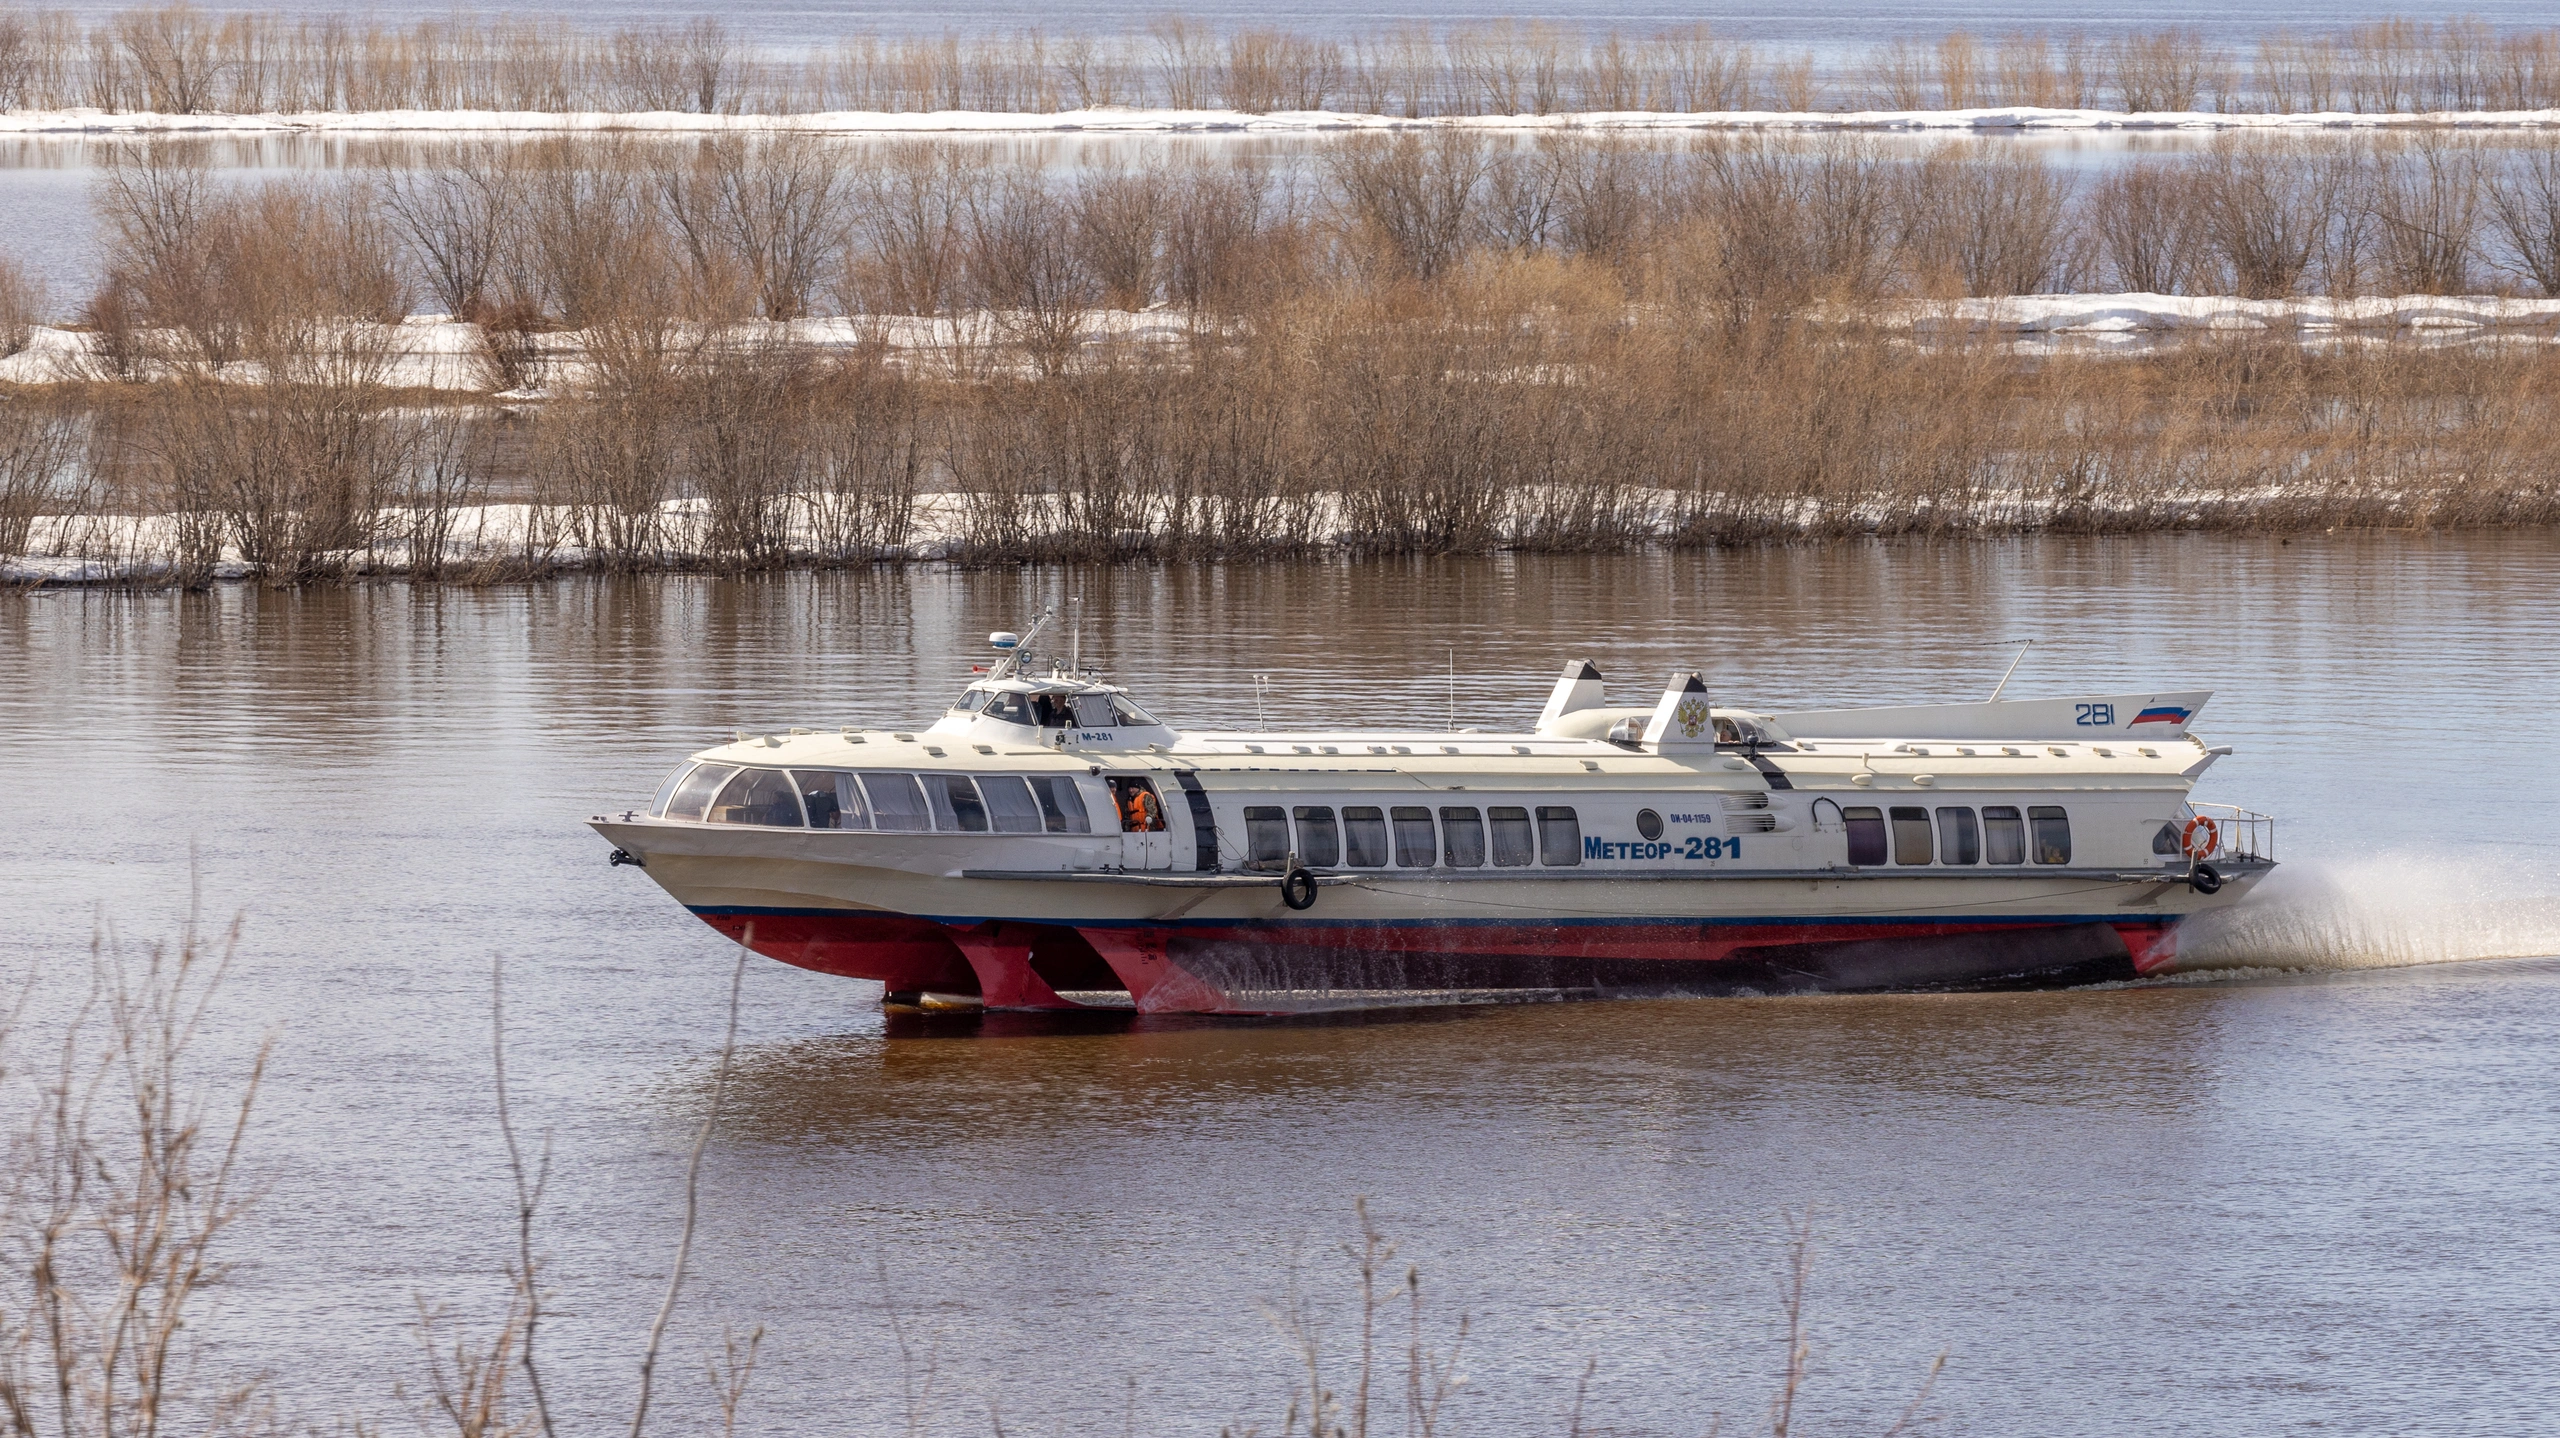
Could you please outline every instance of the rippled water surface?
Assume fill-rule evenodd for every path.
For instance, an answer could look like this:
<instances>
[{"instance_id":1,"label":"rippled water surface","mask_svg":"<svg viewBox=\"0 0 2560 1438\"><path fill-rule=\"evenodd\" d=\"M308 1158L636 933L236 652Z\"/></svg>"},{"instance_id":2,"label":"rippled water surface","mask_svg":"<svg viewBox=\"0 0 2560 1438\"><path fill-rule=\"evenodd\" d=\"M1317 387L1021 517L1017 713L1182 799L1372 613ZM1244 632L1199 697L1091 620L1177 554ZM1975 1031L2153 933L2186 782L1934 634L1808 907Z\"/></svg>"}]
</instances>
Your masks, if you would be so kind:
<instances>
[{"instance_id":1,"label":"rippled water surface","mask_svg":"<svg viewBox=\"0 0 2560 1438\"><path fill-rule=\"evenodd\" d=\"M2560 960L2553 730L2560 563L2537 535L2014 543L1105 571L915 569L747 582L691 578L192 596L0 592L0 745L18 794L0 818L0 964L76 984L101 916L135 943L175 924L195 865L209 913L246 919L237 970L207 1042L222 1065L280 1035L251 1156L264 1190L211 1323L226 1363L267 1368L292 1411L400 1420L416 1294L484 1314L498 1299L509 1217L488 1081L488 974L504 959L521 1104L559 1152L544 1241L562 1314L548 1336L559 1400L585 1426L619 1412L680 1220L683 1148L710 1095L730 954L577 823L641 798L678 755L744 727L918 722L959 689L984 635L1064 595L1085 599L1085 647L1174 723L1252 724L1258 672L1273 722L1519 725L1567 658L1592 658L1629 697L1697 665L1725 701L1770 706L1978 698L2031 636L2012 694L2197 685L2218 691L2199 728L2236 748L2199 795L2279 813L2280 875L2194 950L2220 972L2165 984L2047 994L1779 999L1513 1009L1314 1023L883 1024L872 986L752 964L728 1115L705 1160L703 1224L660 1395L671 1430L717 1419L697 1361L726 1322L768 1328L743 1427L770 1434L904 1429L894 1310L935 1431L1119 1431L1208 1433L1235 1419L1278 1429L1293 1361L1266 1314L1299 1294L1336 1347L1350 1335L1355 1196L1420 1269L1435 1334L1470 1314L1459 1432L1562 1431L1587 1361L1586 1427L1662 1435L1758 1421L1777 1378L1786 1215L1813 1215L1811 1413L1822 1431L1882 1431L1947 1355L1925 1409L1951 1431L2040 1434L2535 1431L2560 1397L2547 1357L2560 1278Z\"/></svg>"}]
</instances>

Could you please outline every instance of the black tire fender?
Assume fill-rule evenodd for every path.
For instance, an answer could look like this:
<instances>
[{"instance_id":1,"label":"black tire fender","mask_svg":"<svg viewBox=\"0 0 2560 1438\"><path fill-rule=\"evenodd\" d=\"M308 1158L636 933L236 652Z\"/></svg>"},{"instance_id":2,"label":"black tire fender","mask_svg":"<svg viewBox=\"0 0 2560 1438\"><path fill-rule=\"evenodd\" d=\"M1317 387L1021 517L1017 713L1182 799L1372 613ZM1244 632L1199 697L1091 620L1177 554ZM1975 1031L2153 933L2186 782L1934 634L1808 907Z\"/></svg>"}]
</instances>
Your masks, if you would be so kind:
<instances>
[{"instance_id":1,"label":"black tire fender","mask_svg":"<svg viewBox=\"0 0 2560 1438\"><path fill-rule=\"evenodd\" d=\"M2224 879L2211 864L2197 864L2188 879L2191 887L2198 894L2213 895L2223 887Z\"/></svg>"},{"instance_id":2,"label":"black tire fender","mask_svg":"<svg viewBox=\"0 0 2560 1438\"><path fill-rule=\"evenodd\" d=\"M1283 902L1292 910L1304 911L1312 908L1316 902L1318 886L1315 876L1305 867L1291 869L1281 880L1280 889Z\"/></svg>"}]
</instances>

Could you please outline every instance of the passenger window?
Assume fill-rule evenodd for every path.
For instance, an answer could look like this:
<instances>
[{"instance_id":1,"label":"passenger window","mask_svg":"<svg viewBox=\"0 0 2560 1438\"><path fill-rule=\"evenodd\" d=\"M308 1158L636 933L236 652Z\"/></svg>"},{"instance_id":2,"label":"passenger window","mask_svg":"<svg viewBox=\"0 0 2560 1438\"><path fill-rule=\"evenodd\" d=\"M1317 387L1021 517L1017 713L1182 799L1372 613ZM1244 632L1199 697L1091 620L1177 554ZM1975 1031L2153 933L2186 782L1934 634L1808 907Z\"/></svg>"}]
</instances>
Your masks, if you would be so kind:
<instances>
[{"instance_id":1,"label":"passenger window","mask_svg":"<svg viewBox=\"0 0 2560 1438\"><path fill-rule=\"evenodd\" d=\"M2020 809L2009 806L1986 806L1981 810L1986 858L1990 865L2013 866L2025 863L2025 835Z\"/></svg>"},{"instance_id":2,"label":"passenger window","mask_svg":"<svg viewBox=\"0 0 2560 1438\"><path fill-rule=\"evenodd\" d=\"M1875 807L1849 807L1842 810L1847 839L1848 863L1854 867L1878 866L1886 863L1888 850L1883 810Z\"/></svg>"},{"instance_id":3,"label":"passenger window","mask_svg":"<svg viewBox=\"0 0 2560 1438\"><path fill-rule=\"evenodd\" d=\"M1342 812L1347 864L1352 867L1385 867L1388 862L1388 833L1384 811L1375 807L1346 807Z\"/></svg>"},{"instance_id":4,"label":"passenger window","mask_svg":"<svg viewBox=\"0 0 2560 1438\"><path fill-rule=\"evenodd\" d=\"M1253 806L1245 809L1245 821L1250 865L1256 867L1275 867L1285 864L1290 852L1290 833L1285 809L1275 806Z\"/></svg>"},{"instance_id":5,"label":"passenger window","mask_svg":"<svg viewBox=\"0 0 2560 1438\"><path fill-rule=\"evenodd\" d=\"M1082 796L1074 780L1069 777L1043 776L1030 779L1030 785L1039 805L1044 826L1049 833L1091 833L1090 818Z\"/></svg>"},{"instance_id":6,"label":"passenger window","mask_svg":"<svg viewBox=\"0 0 2560 1438\"><path fill-rule=\"evenodd\" d=\"M1042 813L1031 797L1029 786L1023 778L1014 776L987 776L979 779L979 786L995 833L1039 833L1043 831Z\"/></svg>"},{"instance_id":7,"label":"passenger window","mask_svg":"<svg viewBox=\"0 0 2560 1438\"><path fill-rule=\"evenodd\" d=\"M1422 807L1398 807L1391 810L1397 867L1426 868L1432 866L1436 849L1435 834L1430 809Z\"/></svg>"},{"instance_id":8,"label":"passenger window","mask_svg":"<svg viewBox=\"0 0 2560 1438\"><path fill-rule=\"evenodd\" d=\"M706 805L737 770L723 765L703 765L693 769L678 786L666 806L664 817L690 821L702 821Z\"/></svg>"},{"instance_id":9,"label":"passenger window","mask_svg":"<svg viewBox=\"0 0 2560 1438\"><path fill-rule=\"evenodd\" d=\"M931 826L922 792L914 775L899 773L872 773L862 776L863 786L870 801L877 828L884 831L915 832L928 831Z\"/></svg>"},{"instance_id":10,"label":"passenger window","mask_svg":"<svg viewBox=\"0 0 2560 1438\"><path fill-rule=\"evenodd\" d=\"M1340 847L1334 812L1329 806L1297 806L1293 812L1297 827L1298 849L1301 863L1310 867L1334 867L1340 863Z\"/></svg>"},{"instance_id":11,"label":"passenger window","mask_svg":"<svg viewBox=\"0 0 2560 1438\"><path fill-rule=\"evenodd\" d=\"M1895 863L1899 865L1928 865L1932 860L1930 815L1924 807L1893 807L1890 812Z\"/></svg>"},{"instance_id":12,"label":"passenger window","mask_svg":"<svg viewBox=\"0 0 2560 1438\"><path fill-rule=\"evenodd\" d=\"M1150 779L1142 778L1110 778L1108 782L1123 832L1162 832L1167 828L1162 805Z\"/></svg>"},{"instance_id":13,"label":"passenger window","mask_svg":"<svg viewBox=\"0 0 2560 1438\"><path fill-rule=\"evenodd\" d=\"M664 817L671 799L693 767L688 760L669 774L655 793L646 812L652 817Z\"/></svg>"},{"instance_id":14,"label":"passenger window","mask_svg":"<svg viewBox=\"0 0 2560 1438\"><path fill-rule=\"evenodd\" d=\"M1024 695L1009 692L996 695L990 699L984 710L985 717L1020 725L1027 725L1032 723Z\"/></svg>"},{"instance_id":15,"label":"passenger window","mask_svg":"<svg viewBox=\"0 0 2560 1438\"><path fill-rule=\"evenodd\" d=\"M798 771L795 776L811 828L844 829L869 829L871 824L862 793L853 776L847 773Z\"/></svg>"},{"instance_id":16,"label":"passenger window","mask_svg":"<svg viewBox=\"0 0 2560 1438\"><path fill-rule=\"evenodd\" d=\"M1519 807L1491 807L1488 811L1491 834L1491 859L1496 866L1528 866L1534 860L1534 837L1527 809Z\"/></svg>"},{"instance_id":17,"label":"passenger window","mask_svg":"<svg viewBox=\"0 0 2560 1438\"><path fill-rule=\"evenodd\" d=\"M1952 865L1974 865L1980 862L1980 836L1974 812L1970 807L1941 807L1936 812L1938 823L1940 862Z\"/></svg>"},{"instance_id":18,"label":"passenger window","mask_svg":"<svg viewBox=\"0 0 2560 1438\"><path fill-rule=\"evenodd\" d=\"M946 832L987 832L989 828L987 813L971 779L964 775L924 775L922 779L937 829Z\"/></svg>"},{"instance_id":19,"label":"passenger window","mask_svg":"<svg viewBox=\"0 0 2560 1438\"><path fill-rule=\"evenodd\" d=\"M1577 812L1569 807L1540 807L1537 812L1541 863L1551 866L1580 865L1583 855Z\"/></svg>"},{"instance_id":20,"label":"passenger window","mask_svg":"<svg viewBox=\"0 0 2560 1438\"><path fill-rule=\"evenodd\" d=\"M1440 809L1447 866L1455 868L1483 867L1486 859L1486 839L1481 812L1473 807Z\"/></svg>"},{"instance_id":21,"label":"passenger window","mask_svg":"<svg viewBox=\"0 0 2560 1438\"><path fill-rule=\"evenodd\" d=\"M2070 862L2072 853L2070 830L2066 811L2062 807L2036 806L2028 810L2033 835L2035 863L2046 865L2065 865Z\"/></svg>"},{"instance_id":22,"label":"passenger window","mask_svg":"<svg viewBox=\"0 0 2560 1438\"><path fill-rule=\"evenodd\" d=\"M1088 693L1074 696L1072 706L1076 724L1087 729L1113 728L1115 721L1109 695Z\"/></svg>"},{"instance_id":23,"label":"passenger window","mask_svg":"<svg viewBox=\"0 0 2560 1438\"><path fill-rule=\"evenodd\" d=\"M793 784L783 771L766 769L742 769L724 786L707 811L707 817L714 822L780 827L803 827L803 818Z\"/></svg>"}]
</instances>

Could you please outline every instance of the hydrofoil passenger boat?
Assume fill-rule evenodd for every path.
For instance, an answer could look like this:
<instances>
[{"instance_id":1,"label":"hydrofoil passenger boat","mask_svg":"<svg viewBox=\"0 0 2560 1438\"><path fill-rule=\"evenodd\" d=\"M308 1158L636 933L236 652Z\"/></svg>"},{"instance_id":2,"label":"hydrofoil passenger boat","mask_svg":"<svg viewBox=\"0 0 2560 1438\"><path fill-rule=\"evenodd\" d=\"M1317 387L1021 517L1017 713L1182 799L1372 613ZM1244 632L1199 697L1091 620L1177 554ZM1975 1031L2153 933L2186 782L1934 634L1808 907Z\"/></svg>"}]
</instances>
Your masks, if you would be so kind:
<instances>
[{"instance_id":1,"label":"hydrofoil passenger boat","mask_svg":"<svg viewBox=\"0 0 2560 1438\"><path fill-rule=\"evenodd\" d=\"M879 982L890 1005L1264 1014L1406 1003L2073 984L2158 973L2175 965L2180 921L2234 901L2273 868L2273 821L2190 799L2191 788L2222 754L2190 731L2209 693L2183 691L1770 714L1715 704L1697 674L1676 675L1650 705L1612 707L1591 664L1569 663L1529 732L1177 731L1081 664L1036 661L1036 625L928 727L751 735L692 755L641 810L591 820L596 831L695 915L761 954L814 971Z\"/></svg>"}]
</instances>

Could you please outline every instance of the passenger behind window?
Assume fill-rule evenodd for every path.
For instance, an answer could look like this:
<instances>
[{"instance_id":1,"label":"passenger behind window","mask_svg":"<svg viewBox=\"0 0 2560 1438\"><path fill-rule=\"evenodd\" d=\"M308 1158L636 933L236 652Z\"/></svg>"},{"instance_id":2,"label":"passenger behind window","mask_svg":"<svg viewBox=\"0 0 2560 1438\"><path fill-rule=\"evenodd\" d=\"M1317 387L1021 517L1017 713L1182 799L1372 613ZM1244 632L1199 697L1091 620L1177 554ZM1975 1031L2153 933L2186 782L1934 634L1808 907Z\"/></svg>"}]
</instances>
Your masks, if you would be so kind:
<instances>
[{"instance_id":1,"label":"passenger behind window","mask_svg":"<svg viewBox=\"0 0 2560 1438\"><path fill-rule=\"evenodd\" d=\"M2011 806L1985 806L1981 811L1986 862L1995 866L2014 866L2024 864L2026 857L2024 823L2019 809Z\"/></svg>"},{"instance_id":2,"label":"passenger behind window","mask_svg":"<svg viewBox=\"0 0 2560 1438\"><path fill-rule=\"evenodd\" d=\"M1527 808L1521 807L1490 807L1487 812L1490 826L1491 856L1494 865L1512 867L1531 865L1534 860L1534 836Z\"/></svg>"},{"instance_id":3,"label":"passenger behind window","mask_svg":"<svg viewBox=\"0 0 2560 1438\"><path fill-rule=\"evenodd\" d=\"M767 769L743 769L723 788L706 813L710 821L774 827L803 827L803 818L794 785L783 771Z\"/></svg>"},{"instance_id":4,"label":"passenger behind window","mask_svg":"<svg viewBox=\"0 0 2560 1438\"><path fill-rule=\"evenodd\" d=\"M1340 848L1334 813L1330 806L1297 806L1292 813L1296 823L1299 858L1304 866L1321 868L1337 866L1340 861Z\"/></svg>"},{"instance_id":5,"label":"passenger behind window","mask_svg":"<svg viewBox=\"0 0 2560 1438\"><path fill-rule=\"evenodd\" d=\"M1090 818L1081 793L1071 777L1041 776L1030 780L1031 788L1040 805L1044 826L1049 833L1091 833Z\"/></svg>"},{"instance_id":6,"label":"passenger behind window","mask_svg":"<svg viewBox=\"0 0 2560 1438\"><path fill-rule=\"evenodd\" d=\"M1881 866L1887 862L1888 852L1886 827L1882 810L1875 807L1849 807L1842 810L1847 842L1847 863L1853 867Z\"/></svg>"},{"instance_id":7,"label":"passenger behind window","mask_svg":"<svg viewBox=\"0 0 2560 1438\"><path fill-rule=\"evenodd\" d=\"M1967 807L1943 807L1936 810L1939 829L1940 862L1951 865L1974 865L1980 862L1980 837L1973 810Z\"/></svg>"},{"instance_id":8,"label":"passenger behind window","mask_svg":"<svg viewBox=\"0 0 2560 1438\"><path fill-rule=\"evenodd\" d=\"M796 771L794 775L812 828L869 829L871 824L862 793L852 773Z\"/></svg>"},{"instance_id":9,"label":"passenger behind window","mask_svg":"<svg viewBox=\"0 0 2560 1438\"><path fill-rule=\"evenodd\" d=\"M1383 867L1387 865L1389 851L1387 826L1384 810L1374 807L1345 807L1342 812L1347 865L1351 867Z\"/></svg>"},{"instance_id":10,"label":"passenger behind window","mask_svg":"<svg viewBox=\"0 0 2560 1438\"><path fill-rule=\"evenodd\" d=\"M1481 810L1471 807L1443 807L1440 812L1447 865L1454 868L1483 867L1486 859L1486 838Z\"/></svg>"},{"instance_id":11,"label":"passenger behind window","mask_svg":"<svg viewBox=\"0 0 2560 1438\"><path fill-rule=\"evenodd\" d=\"M1041 833L1044 827L1042 816L1025 779L1015 776L983 776L977 781L995 832L1002 833Z\"/></svg>"},{"instance_id":12,"label":"passenger behind window","mask_svg":"<svg viewBox=\"0 0 2560 1438\"><path fill-rule=\"evenodd\" d=\"M2042 865L2066 865L2071 861L2072 848L2068 817L2063 807L2035 806L2028 810L2034 844L2035 862Z\"/></svg>"},{"instance_id":13,"label":"passenger behind window","mask_svg":"<svg viewBox=\"0 0 2560 1438\"><path fill-rule=\"evenodd\" d=\"M1248 849L1248 868L1278 868L1285 865L1290 853L1290 832L1286 810L1277 806L1249 806L1244 810Z\"/></svg>"},{"instance_id":14,"label":"passenger behind window","mask_svg":"<svg viewBox=\"0 0 2560 1438\"><path fill-rule=\"evenodd\" d=\"M903 773L872 773L862 777L879 830L901 832L923 832L931 829L927 806L916 776Z\"/></svg>"},{"instance_id":15,"label":"passenger behind window","mask_svg":"<svg viewBox=\"0 0 2560 1438\"><path fill-rule=\"evenodd\" d=\"M1390 812L1393 823L1397 867L1427 868L1432 866L1436 848L1435 835L1430 809L1422 807L1397 807Z\"/></svg>"},{"instance_id":16,"label":"passenger behind window","mask_svg":"<svg viewBox=\"0 0 2560 1438\"><path fill-rule=\"evenodd\" d=\"M1540 807L1537 812L1541 863L1551 866L1571 866L1580 864L1583 858L1577 811L1569 807Z\"/></svg>"}]
</instances>

